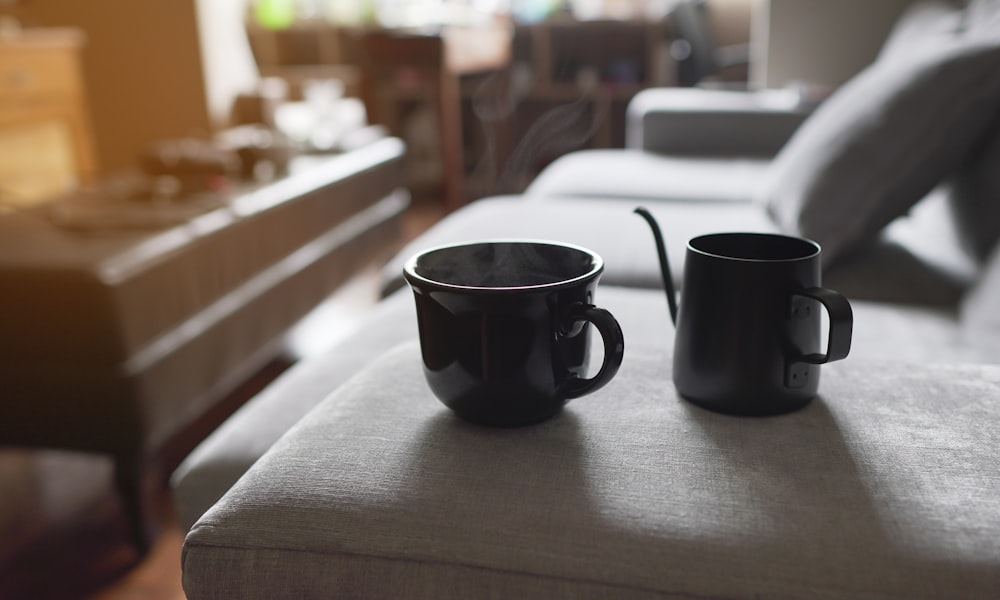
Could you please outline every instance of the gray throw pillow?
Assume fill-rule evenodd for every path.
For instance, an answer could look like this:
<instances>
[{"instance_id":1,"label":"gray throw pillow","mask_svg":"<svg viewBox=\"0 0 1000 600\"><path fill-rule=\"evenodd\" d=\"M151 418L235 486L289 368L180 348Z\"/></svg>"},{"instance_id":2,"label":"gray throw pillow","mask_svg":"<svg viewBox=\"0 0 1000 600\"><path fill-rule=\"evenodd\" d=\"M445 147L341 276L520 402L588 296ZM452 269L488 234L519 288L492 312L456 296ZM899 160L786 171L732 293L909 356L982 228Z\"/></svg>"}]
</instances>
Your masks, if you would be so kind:
<instances>
[{"instance_id":1,"label":"gray throw pillow","mask_svg":"<svg viewBox=\"0 0 1000 600\"><path fill-rule=\"evenodd\" d=\"M1000 247L998 247L988 260L981 274L979 281L970 289L962 300L960 316L965 329L971 336L986 339L992 339L995 343L1000 333L1000 289Z\"/></svg>"},{"instance_id":2,"label":"gray throw pillow","mask_svg":"<svg viewBox=\"0 0 1000 600\"><path fill-rule=\"evenodd\" d=\"M913 52L925 47L930 43L936 43L940 40L945 41L964 29L966 11L953 3L941 0L920 0L908 6L897 20L879 51L878 61L898 59L905 60Z\"/></svg>"},{"instance_id":3,"label":"gray throw pillow","mask_svg":"<svg viewBox=\"0 0 1000 600\"><path fill-rule=\"evenodd\" d=\"M995 37L1000 28L1000 0L969 0L968 4L965 9L965 25L973 36Z\"/></svg>"},{"instance_id":4,"label":"gray throw pillow","mask_svg":"<svg viewBox=\"0 0 1000 600\"><path fill-rule=\"evenodd\" d=\"M929 44L926 49L915 49L908 57L876 61L835 92L795 134L774 160L763 194L771 215L782 230L814 239L822 245L827 263L833 263L875 238L883 227L910 208L957 167L977 144L1000 107L1000 39L951 37L948 43Z\"/></svg>"},{"instance_id":5,"label":"gray throw pillow","mask_svg":"<svg viewBox=\"0 0 1000 600\"><path fill-rule=\"evenodd\" d=\"M981 148L977 150L972 160L962 165L952 179L952 190L948 199L960 237L963 246L968 253L979 261L985 261L1000 238L1000 120L990 129L990 134Z\"/></svg>"}]
</instances>

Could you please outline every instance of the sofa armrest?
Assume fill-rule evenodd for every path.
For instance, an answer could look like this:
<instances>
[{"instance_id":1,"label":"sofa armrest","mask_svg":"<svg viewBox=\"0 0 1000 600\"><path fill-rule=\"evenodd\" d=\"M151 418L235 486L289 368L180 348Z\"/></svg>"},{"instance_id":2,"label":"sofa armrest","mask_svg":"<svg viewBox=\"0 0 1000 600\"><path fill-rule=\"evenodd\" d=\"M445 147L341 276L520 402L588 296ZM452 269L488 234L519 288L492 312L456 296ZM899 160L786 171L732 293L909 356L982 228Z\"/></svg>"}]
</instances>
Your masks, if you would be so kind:
<instances>
[{"instance_id":1,"label":"sofa armrest","mask_svg":"<svg viewBox=\"0 0 1000 600\"><path fill-rule=\"evenodd\" d=\"M771 157L775 155L801 123L811 114L814 104L802 100L802 95L795 89L755 91L738 91L692 88L651 88L639 92L628 105L627 114L626 147L652 152L678 155Z\"/></svg>"}]
</instances>

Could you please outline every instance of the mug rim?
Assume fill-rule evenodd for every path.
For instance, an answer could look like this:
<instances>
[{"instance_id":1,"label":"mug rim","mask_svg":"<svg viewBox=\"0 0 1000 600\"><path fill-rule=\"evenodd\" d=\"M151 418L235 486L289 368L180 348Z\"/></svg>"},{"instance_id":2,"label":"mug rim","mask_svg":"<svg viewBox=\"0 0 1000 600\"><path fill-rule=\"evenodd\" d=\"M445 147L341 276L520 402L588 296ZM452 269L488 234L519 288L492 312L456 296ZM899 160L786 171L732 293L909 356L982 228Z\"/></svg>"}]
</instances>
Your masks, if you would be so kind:
<instances>
[{"instance_id":1,"label":"mug rim","mask_svg":"<svg viewBox=\"0 0 1000 600\"><path fill-rule=\"evenodd\" d=\"M418 284L422 286L442 290L488 293L513 293L527 291L550 290L572 286L600 275L604 268L603 258L594 251L576 244L552 240L509 238L491 238L436 245L416 252L403 264L403 277L412 285ZM449 283L430 279L418 273L416 269L418 261L424 256L440 250L485 245L492 244L540 245L564 248L579 252L590 258L591 265L587 272L575 277L547 283L517 286L472 286Z\"/></svg>"},{"instance_id":2,"label":"mug rim","mask_svg":"<svg viewBox=\"0 0 1000 600\"><path fill-rule=\"evenodd\" d=\"M784 263L810 260L819 256L823 250L818 242L805 237L765 232L717 232L695 236L689 239L687 246L688 251L706 257L734 261L738 261L754 263ZM753 237L762 238L779 239L807 245L813 250L807 254L785 258L750 258L728 255L709 251L693 246L696 241L722 237L740 237L749 238Z\"/></svg>"}]
</instances>

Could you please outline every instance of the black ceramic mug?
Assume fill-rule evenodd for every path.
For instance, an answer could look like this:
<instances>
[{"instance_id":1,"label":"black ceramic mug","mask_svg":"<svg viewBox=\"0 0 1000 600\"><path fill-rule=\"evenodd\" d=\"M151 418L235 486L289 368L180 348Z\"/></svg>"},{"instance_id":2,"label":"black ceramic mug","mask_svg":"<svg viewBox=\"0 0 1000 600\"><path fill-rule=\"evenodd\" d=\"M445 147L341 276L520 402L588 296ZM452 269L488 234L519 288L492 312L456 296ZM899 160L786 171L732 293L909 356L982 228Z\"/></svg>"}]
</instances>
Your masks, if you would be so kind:
<instances>
[{"instance_id":1,"label":"black ceramic mug","mask_svg":"<svg viewBox=\"0 0 1000 600\"><path fill-rule=\"evenodd\" d=\"M624 345L621 327L609 311L594 306L594 296L604 261L592 251L567 244L537 241L483 241L429 249L413 257L404 265L404 277L414 292L424 370L430 388L443 403L465 420L489 426L516 426L540 422L558 413L566 401L595 391L614 378L623 360ZM593 324L603 339L605 360L595 376L585 377L590 345L588 324Z\"/></svg>"},{"instance_id":2,"label":"black ceramic mug","mask_svg":"<svg viewBox=\"0 0 1000 600\"><path fill-rule=\"evenodd\" d=\"M751 233L721 233L695 237L688 243L678 311L672 378L679 393L688 400L709 409L730 414L753 415L779 414L800 408L817 395L821 364L845 358L850 350L853 317L850 305L841 294L821 287L821 249L814 241L789 236ZM822 348L822 306L830 315L825 353Z\"/></svg>"}]
</instances>

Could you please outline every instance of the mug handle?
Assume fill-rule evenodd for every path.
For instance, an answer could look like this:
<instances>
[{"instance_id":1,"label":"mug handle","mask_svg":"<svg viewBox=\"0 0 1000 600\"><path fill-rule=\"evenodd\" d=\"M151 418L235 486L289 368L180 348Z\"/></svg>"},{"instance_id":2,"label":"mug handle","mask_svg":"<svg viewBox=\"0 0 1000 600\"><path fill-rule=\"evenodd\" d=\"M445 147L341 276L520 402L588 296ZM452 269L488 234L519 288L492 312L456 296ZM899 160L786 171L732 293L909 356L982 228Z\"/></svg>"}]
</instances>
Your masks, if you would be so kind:
<instances>
[{"instance_id":1,"label":"mug handle","mask_svg":"<svg viewBox=\"0 0 1000 600\"><path fill-rule=\"evenodd\" d=\"M824 288L814 287L796 291L794 295L813 299L821 303L826 309L829 315L829 332L826 353L814 353L801 356L800 361L812 364L822 364L844 359L849 353L851 345L853 324L853 312L847 299L837 292ZM793 304L792 310L793 314L802 308Z\"/></svg>"},{"instance_id":2,"label":"mug handle","mask_svg":"<svg viewBox=\"0 0 1000 600\"><path fill-rule=\"evenodd\" d=\"M607 384L617 373L621 365L624 354L624 339L622 330L619 323L609 311L589 304L578 303L569 307L564 319L565 325L570 326L582 321L589 322L594 325L602 337L604 348L604 358L602 366L596 375L591 378L576 378L569 381L563 391L563 396L567 399L577 398L595 391ZM572 327L567 327L567 332Z\"/></svg>"}]
</instances>

